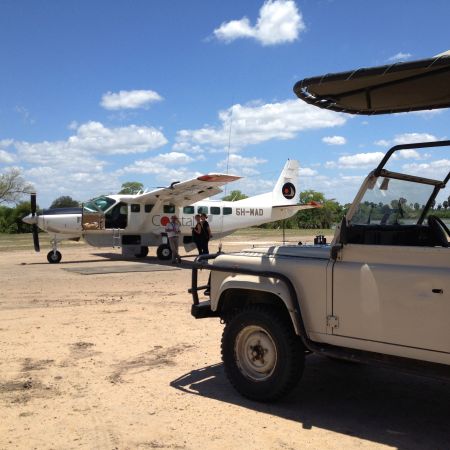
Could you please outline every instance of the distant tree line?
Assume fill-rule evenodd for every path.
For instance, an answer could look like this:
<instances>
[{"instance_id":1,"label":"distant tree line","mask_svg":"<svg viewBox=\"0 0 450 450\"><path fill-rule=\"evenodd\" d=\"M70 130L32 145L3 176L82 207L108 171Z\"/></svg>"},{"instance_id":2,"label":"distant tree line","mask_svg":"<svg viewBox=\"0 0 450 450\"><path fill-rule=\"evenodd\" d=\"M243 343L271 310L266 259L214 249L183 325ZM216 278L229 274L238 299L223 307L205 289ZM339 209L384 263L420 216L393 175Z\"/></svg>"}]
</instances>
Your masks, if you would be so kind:
<instances>
[{"instance_id":1,"label":"distant tree line","mask_svg":"<svg viewBox=\"0 0 450 450\"><path fill-rule=\"evenodd\" d=\"M32 192L33 187L22 178L18 170L13 169L0 176L0 233L24 233L32 231L30 226L22 222L22 218L30 213L30 201L19 201L26 195ZM351 204L342 205L334 199L327 199L323 193L312 190L307 190L300 193L299 202L303 204L314 202L323 205L319 208L298 211L293 217L282 221L277 221L261 225L260 228L273 229L284 227L288 229L328 229L340 222ZM76 207L81 206L80 202L69 196L60 196L53 201L50 208ZM450 197L441 203L432 205L433 215L443 218L450 218ZM372 219L381 219L377 216L383 212L383 207L395 209L396 205L374 205L367 203L360 206L360 213L364 214L364 209L371 210L366 214L372 214ZM136 194L143 191L143 183L135 182L124 182L121 187L120 194ZM249 197L239 190L234 190L222 199L228 201L236 201ZM416 210L422 209L425 205L409 204L405 200L402 204L403 212L411 211L411 215ZM3 204L15 203L15 206L9 207Z\"/></svg>"}]
</instances>

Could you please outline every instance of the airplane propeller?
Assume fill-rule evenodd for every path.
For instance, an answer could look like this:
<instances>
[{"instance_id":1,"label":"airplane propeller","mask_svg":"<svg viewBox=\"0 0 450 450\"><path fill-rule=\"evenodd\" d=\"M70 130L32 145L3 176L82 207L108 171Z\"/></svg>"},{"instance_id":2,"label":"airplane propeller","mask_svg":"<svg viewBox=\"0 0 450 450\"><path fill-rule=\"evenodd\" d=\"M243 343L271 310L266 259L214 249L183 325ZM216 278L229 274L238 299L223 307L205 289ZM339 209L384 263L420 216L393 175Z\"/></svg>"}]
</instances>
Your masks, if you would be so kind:
<instances>
[{"instance_id":1,"label":"airplane propeller","mask_svg":"<svg viewBox=\"0 0 450 450\"><path fill-rule=\"evenodd\" d=\"M37 220L34 220L32 224L32 232L33 238L34 248L36 252L40 252L40 249L38 231ZM36 193L31 193L30 197L31 209L31 214L32 218L36 218Z\"/></svg>"}]
</instances>

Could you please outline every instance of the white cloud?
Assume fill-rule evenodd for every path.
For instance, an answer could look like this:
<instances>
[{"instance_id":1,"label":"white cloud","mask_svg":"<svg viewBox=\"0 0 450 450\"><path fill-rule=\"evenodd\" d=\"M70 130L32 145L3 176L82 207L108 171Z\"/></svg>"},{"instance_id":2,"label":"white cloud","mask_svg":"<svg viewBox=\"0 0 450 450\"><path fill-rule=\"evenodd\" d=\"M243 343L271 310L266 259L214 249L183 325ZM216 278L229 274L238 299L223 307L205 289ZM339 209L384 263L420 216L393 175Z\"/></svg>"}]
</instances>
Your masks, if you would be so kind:
<instances>
[{"instance_id":1,"label":"white cloud","mask_svg":"<svg viewBox=\"0 0 450 450\"><path fill-rule=\"evenodd\" d=\"M346 122L346 118L341 114L317 108L297 100L288 100L283 102L246 106L237 104L219 113L220 126L205 126L199 129L191 130L181 130L177 133L176 142L174 149L182 147L186 150L190 148L206 147L209 151L227 151L230 133L230 121L231 123L231 151L234 152L246 146L260 143L273 139L287 140L295 138L298 132L313 129L327 128L341 125Z\"/></svg>"},{"instance_id":2,"label":"white cloud","mask_svg":"<svg viewBox=\"0 0 450 450\"><path fill-rule=\"evenodd\" d=\"M136 90L126 91L122 90L117 93L108 92L102 96L100 105L104 108L108 110L131 109L144 108L148 108L151 103L157 102L164 99L156 92L151 90Z\"/></svg>"},{"instance_id":3,"label":"white cloud","mask_svg":"<svg viewBox=\"0 0 450 450\"><path fill-rule=\"evenodd\" d=\"M387 61L395 63L396 62L405 61L411 58L412 56L412 54L403 52L398 52L398 53L388 58Z\"/></svg>"},{"instance_id":4,"label":"white cloud","mask_svg":"<svg viewBox=\"0 0 450 450\"><path fill-rule=\"evenodd\" d=\"M248 18L244 17L239 20L234 20L222 23L220 27L214 30L214 34L216 38L227 43L240 38L253 38L265 46L278 44L292 42L298 39L299 33L305 30L305 26L301 13L293 0L267 0L260 9L256 25L252 26Z\"/></svg>"},{"instance_id":5,"label":"white cloud","mask_svg":"<svg viewBox=\"0 0 450 450\"><path fill-rule=\"evenodd\" d=\"M8 152L0 149L0 161L1 163L5 163L7 164L12 163L15 161L15 157L14 154Z\"/></svg>"},{"instance_id":6,"label":"white cloud","mask_svg":"<svg viewBox=\"0 0 450 450\"><path fill-rule=\"evenodd\" d=\"M125 127L109 128L98 122L89 122L79 126L74 134L65 140L55 141L30 142L18 141L12 143L17 151L18 160L33 167L24 170L24 176L37 187L40 198L39 202L43 206L48 206L54 198L60 195L69 195L76 199L81 200L104 193L116 193L120 187L119 171L104 172L108 162L98 158L107 155L143 153L158 148L165 144L167 140L159 130L149 127L132 125Z\"/></svg>"},{"instance_id":7,"label":"white cloud","mask_svg":"<svg viewBox=\"0 0 450 450\"><path fill-rule=\"evenodd\" d=\"M8 164L16 161L16 158L14 154L9 152L4 149L11 147L14 141L11 139L4 139L0 140L0 162Z\"/></svg>"},{"instance_id":8,"label":"white cloud","mask_svg":"<svg viewBox=\"0 0 450 450\"><path fill-rule=\"evenodd\" d=\"M398 159L398 158L407 159L420 159L421 157L418 151L417 151L413 149L404 149L406 150L401 150L394 153L393 158Z\"/></svg>"},{"instance_id":9,"label":"white cloud","mask_svg":"<svg viewBox=\"0 0 450 450\"><path fill-rule=\"evenodd\" d=\"M322 142L323 142L328 145L345 145L346 143L347 142L345 137L336 135L334 136L329 136L322 138Z\"/></svg>"},{"instance_id":10,"label":"white cloud","mask_svg":"<svg viewBox=\"0 0 450 450\"><path fill-rule=\"evenodd\" d=\"M384 156L384 152L370 152L368 153L361 153L350 155L341 156L338 160L337 165L340 168L350 169L370 167L375 165L379 163ZM327 162L325 167L333 167L327 164L330 162Z\"/></svg>"},{"instance_id":11,"label":"white cloud","mask_svg":"<svg viewBox=\"0 0 450 450\"><path fill-rule=\"evenodd\" d=\"M33 125L35 123L35 119L32 118L30 113L28 109L22 106L18 105L16 105L14 109L15 112L19 114L22 118L23 122L26 123Z\"/></svg>"},{"instance_id":12,"label":"white cloud","mask_svg":"<svg viewBox=\"0 0 450 450\"><path fill-rule=\"evenodd\" d=\"M161 175L171 171L167 166L176 165L188 164L194 161L194 159L185 153L173 152L163 154L160 154L154 157L136 161L132 164L126 166L118 172L123 173L131 173L129 172L137 173ZM178 178L180 175L176 175Z\"/></svg>"},{"instance_id":13,"label":"white cloud","mask_svg":"<svg viewBox=\"0 0 450 450\"><path fill-rule=\"evenodd\" d=\"M315 170L307 167L300 167L299 170L299 176L302 177L308 177L315 176L319 173Z\"/></svg>"},{"instance_id":14,"label":"white cloud","mask_svg":"<svg viewBox=\"0 0 450 450\"><path fill-rule=\"evenodd\" d=\"M228 160L228 164L227 159L220 161L216 166L222 169L227 167L227 165L232 168L253 167L268 162L264 159L260 159L256 157L244 157L240 155L236 154L230 154Z\"/></svg>"},{"instance_id":15,"label":"white cloud","mask_svg":"<svg viewBox=\"0 0 450 450\"><path fill-rule=\"evenodd\" d=\"M76 133L64 141L45 141L37 143L21 142L16 142L15 145L19 152L21 158L27 162L40 163L44 160L52 161L53 158L67 160L78 156L87 157L93 154L120 154L141 153L161 147L168 142L162 132L152 127L132 125L118 128L108 128L98 122L91 121L79 126Z\"/></svg>"},{"instance_id":16,"label":"white cloud","mask_svg":"<svg viewBox=\"0 0 450 450\"><path fill-rule=\"evenodd\" d=\"M406 133L395 135L393 139L389 140L384 139L376 141L375 145L386 147L390 147L395 145L399 145L412 143L429 142L440 140L435 136L428 133L419 133L414 132L410 133Z\"/></svg>"},{"instance_id":17,"label":"white cloud","mask_svg":"<svg viewBox=\"0 0 450 450\"><path fill-rule=\"evenodd\" d=\"M434 179L443 179L449 173L450 169L450 159L441 159L425 163L413 163L405 164L401 167L406 173Z\"/></svg>"}]
</instances>

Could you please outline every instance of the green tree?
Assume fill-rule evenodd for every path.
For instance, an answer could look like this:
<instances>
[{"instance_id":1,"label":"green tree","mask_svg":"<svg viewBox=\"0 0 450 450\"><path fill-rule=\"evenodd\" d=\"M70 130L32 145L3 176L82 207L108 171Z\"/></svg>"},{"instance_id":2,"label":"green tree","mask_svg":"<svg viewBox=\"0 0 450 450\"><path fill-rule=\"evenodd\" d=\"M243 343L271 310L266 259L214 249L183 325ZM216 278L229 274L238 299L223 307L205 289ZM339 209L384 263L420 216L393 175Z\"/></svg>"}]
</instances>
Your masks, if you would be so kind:
<instances>
[{"instance_id":1,"label":"green tree","mask_svg":"<svg viewBox=\"0 0 450 450\"><path fill-rule=\"evenodd\" d=\"M21 175L20 170L13 168L0 175L0 203L17 203L24 195L32 192L34 188L31 184L25 181Z\"/></svg>"},{"instance_id":2,"label":"green tree","mask_svg":"<svg viewBox=\"0 0 450 450\"><path fill-rule=\"evenodd\" d=\"M121 187L121 189L119 192L119 194L135 195L144 190L144 186L142 183L134 181L130 181L132 182L124 182Z\"/></svg>"},{"instance_id":3,"label":"green tree","mask_svg":"<svg viewBox=\"0 0 450 450\"><path fill-rule=\"evenodd\" d=\"M312 190L308 190L300 193L300 203L304 203L315 202L321 204L321 208L299 211L296 216L299 229L300 228L322 228L326 229L341 221L342 217L345 213L346 208L333 199L326 199L323 193Z\"/></svg>"},{"instance_id":4,"label":"green tree","mask_svg":"<svg viewBox=\"0 0 450 450\"><path fill-rule=\"evenodd\" d=\"M24 223L21 219L30 213L31 208L30 201L18 203L15 207L0 206L0 233L26 233L31 232L32 226Z\"/></svg>"},{"instance_id":5,"label":"green tree","mask_svg":"<svg viewBox=\"0 0 450 450\"><path fill-rule=\"evenodd\" d=\"M239 190L233 190L226 196L222 198L222 200L227 201L236 201L248 198L248 196L244 194Z\"/></svg>"},{"instance_id":6,"label":"green tree","mask_svg":"<svg viewBox=\"0 0 450 450\"><path fill-rule=\"evenodd\" d=\"M74 207L78 207L80 203L69 196L60 196L54 200L50 206L50 208L59 208Z\"/></svg>"}]
</instances>

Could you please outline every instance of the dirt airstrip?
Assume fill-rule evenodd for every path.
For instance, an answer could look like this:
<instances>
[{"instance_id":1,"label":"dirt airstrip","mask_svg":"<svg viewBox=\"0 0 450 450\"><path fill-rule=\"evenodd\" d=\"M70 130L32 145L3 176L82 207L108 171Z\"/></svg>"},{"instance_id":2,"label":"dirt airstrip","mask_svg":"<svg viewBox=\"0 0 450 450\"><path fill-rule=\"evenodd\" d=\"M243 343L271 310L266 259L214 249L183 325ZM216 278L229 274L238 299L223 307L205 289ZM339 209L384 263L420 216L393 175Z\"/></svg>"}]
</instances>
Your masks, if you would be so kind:
<instances>
[{"instance_id":1,"label":"dirt airstrip","mask_svg":"<svg viewBox=\"0 0 450 450\"><path fill-rule=\"evenodd\" d=\"M190 281L190 269L159 264L152 256L141 261L119 259L118 251L73 246L63 249L63 262L58 265L48 265L44 253L17 251L0 253L1 296L0 301L0 448L41 449L165 449L252 449L425 448L442 449L450 447L450 386L443 382L360 365L351 365L309 355L303 380L289 397L271 406L242 399L230 386L225 377L220 356L221 325L217 319L194 320L190 314L190 297L187 293Z\"/></svg>"}]
</instances>

